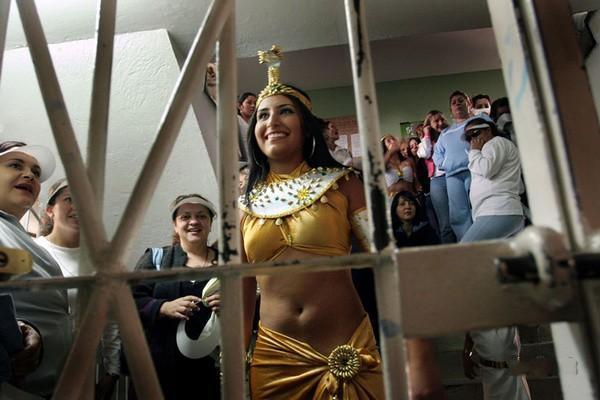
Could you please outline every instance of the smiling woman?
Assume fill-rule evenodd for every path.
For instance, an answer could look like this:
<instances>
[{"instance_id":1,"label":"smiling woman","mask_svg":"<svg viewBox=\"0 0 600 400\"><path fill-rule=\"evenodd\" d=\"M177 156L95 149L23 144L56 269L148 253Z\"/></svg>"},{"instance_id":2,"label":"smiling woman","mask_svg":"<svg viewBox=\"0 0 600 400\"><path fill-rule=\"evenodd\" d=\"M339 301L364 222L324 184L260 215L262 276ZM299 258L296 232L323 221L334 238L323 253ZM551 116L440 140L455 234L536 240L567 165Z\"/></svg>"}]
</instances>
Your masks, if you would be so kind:
<instances>
[{"instance_id":1,"label":"smiling woman","mask_svg":"<svg viewBox=\"0 0 600 400\"><path fill-rule=\"evenodd\" d=\"M45 397L51 396L71 344L72 337L71 322L68 311L67 294L65 290L41 290L32 292L22 291L12 293L16 314L24 340L24 349L12 356L11 363L12 384L30 393ZM51 175L55 165L54 158L47 148L40 146L29 146L21 142L2 142L0 146L0 247L20 248L31 253L34 264L32 272L18 279L62 277L60 268L47 252L37 245L19 223L19 220L36 201L40 190L40 183Z\"/></svg>"},{"instance_id":2,"label":"smiling woman","mask_svg":"<svg viewBox=\"0 0 600 400\"><path fill-rule=\"evenodd\" d=\"M341 166L331 156L322 133L322 123L312 114L310 98L300 89L278 82L280 49L274 47L260 57L269 61L269 84L259 95L256 112L250 121L248 134L249 140L250 172L246 192L240 199L243 258L252 263L274 260L281 261L350 254L352 233L368 249L364 227L366 208L362 184L352 170ZM350 270L319 273L283 274L248 278L245 282L246 327L248 338L253 317L257 283L261 290L260 323L250 366L250 384L253 399L304 399L308 398L383 399L381 363L371 325L352 282Z\"/></svg>"},{"instance_id":3,"label":"smiling woman","mask_svg":"<svg viewBox=\"0 0 600 400\"><path fill-rule=\"evenodd\" d=\"M201 281L143 282L131 288L144 327L165 399L195 398L201 386L203 399L220 399L220 387L218 361L219 323L217 316L220 304L220 294L211 288L218 287L214 279ZM136 270L170 269L174 267L205 268L217 264L217 250L208 245L207 241L216 212L212 203L199 194L179 195L171 204L170 211L174 233L173 245L160 248L148 249L138 262ZM130 398L137 398L132 390Z\"/></svg>"}]
</instances>

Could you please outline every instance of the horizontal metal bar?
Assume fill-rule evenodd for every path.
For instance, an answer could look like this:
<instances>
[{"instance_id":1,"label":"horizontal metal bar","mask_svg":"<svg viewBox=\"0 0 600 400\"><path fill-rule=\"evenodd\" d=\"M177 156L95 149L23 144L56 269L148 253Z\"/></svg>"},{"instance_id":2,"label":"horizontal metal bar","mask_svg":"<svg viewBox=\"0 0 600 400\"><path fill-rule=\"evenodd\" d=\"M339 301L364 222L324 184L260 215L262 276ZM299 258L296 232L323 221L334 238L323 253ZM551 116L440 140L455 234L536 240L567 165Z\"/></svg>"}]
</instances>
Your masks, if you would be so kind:
<instances>
[{"instance_id":1,"label":"horizontal metal bar","mask_svg":"<svg viewBox=\"0 0 600 400\"><path fill-rule=\"evenodd\" d=\"M468 330L520 324L545 323L557 321L575 321L579 316L579 311L574 301L562 308L551 310L533 301L530 292L537 290L537 286L530 283L505 285L499 284L495 258L509 256L515 252L508 241L491 241L477 243L467 246L440 246L430 247L428 251L418 250L409 250L397 253L399 269L402 303L403 329L405 336L433 336L461 332Z\"/></svg>"},{"instance_id":2,"label":"horizontal metal bar","mask_svg":"<svg viewBox=\"0 0 600 400\"><path fill-rule=\"evenodd\" d=\"M95 275L64 278L50 278L6 281L0 283L0 289L28 289L38 290L48 288L68 288L92 285L99 279L117 279L130 282L138 282L144 280L162 281L173 280L201 280L210 278L214 276L225 276L238 275L243 276L270 275L307 272L331 271L352 268L366 268L371 267L377 262L390 262L392 258L391 254L375 254L365 253L339 257L321 257L299 261L293 260L282 262L266 262L250 264L237 263L206 268L175 267L167 270L157 271L107 272L100 272Z\"/></svg>"}]
</instances>

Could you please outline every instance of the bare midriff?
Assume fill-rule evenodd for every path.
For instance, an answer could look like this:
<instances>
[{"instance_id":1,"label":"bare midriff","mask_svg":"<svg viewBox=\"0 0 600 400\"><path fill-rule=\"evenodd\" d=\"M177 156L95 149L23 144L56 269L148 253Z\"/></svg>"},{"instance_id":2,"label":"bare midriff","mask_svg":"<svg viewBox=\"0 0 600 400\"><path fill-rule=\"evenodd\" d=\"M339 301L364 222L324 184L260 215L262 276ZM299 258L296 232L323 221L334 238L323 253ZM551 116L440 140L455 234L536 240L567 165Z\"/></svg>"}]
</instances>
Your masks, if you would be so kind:
<instances>
[{"instance_id":1,"label":"bare midriff","mask_svg":"<svg viewBox=\"0 0 600 400\"><path fill-rule=\"evenodd\" d=\"M281 333L307 343L322 354L327 355L336 347L347 342L364 317L365 312L352 282L350 269L326 272L304 273L290 273L267 276L258 276L257 281L261 291L260 318L262 325ZM276 259L280 261L312 258L320 256L288 248Z\"/></svg>"}]
</instances>

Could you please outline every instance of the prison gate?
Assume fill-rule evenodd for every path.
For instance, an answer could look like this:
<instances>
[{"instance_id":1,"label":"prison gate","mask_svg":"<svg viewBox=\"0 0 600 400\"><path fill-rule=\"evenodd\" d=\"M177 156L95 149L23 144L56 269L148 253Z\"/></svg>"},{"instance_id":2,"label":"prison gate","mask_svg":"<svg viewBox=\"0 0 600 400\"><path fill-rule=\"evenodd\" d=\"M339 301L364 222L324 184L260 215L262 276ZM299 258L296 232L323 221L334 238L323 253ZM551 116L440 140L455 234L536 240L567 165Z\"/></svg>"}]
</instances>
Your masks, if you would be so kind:
<instances>
[{"instance_id":1,"label":"prison gate","mask_svg":"<svg viewBox=\"0 0 600 400\"><path fill-rule=\"evenodd\" d=\"M106 164L107 129L117 0L100 0L98 8L95 69L93 84L87 163L82 159L34 1L16 0L56 144L76 203L87 205L78 209L90 265L98 273L89 277L0 282L2 289L79 288L88 305L53 398L60 399L91 398L91 374L101 333L111 313L118 322L132 378L141 399L163 398L128 282L143 280L201 279L216 275L222 279L222 343L223 399L236 400L244 399L244 352L242 338L241 280L247 276L355 268L374 268L380 323L386 399L408 399L404 337L439 335L516 324L551 323L564 398L570 400L597 400L600 358L600 284L598 278L600 211L596 201L600 179L600 158L595 153L600 146L598 117L577 46L566 0L487 0L512 109L530 202L534 227L513 240L400 250L393 249L388 220L382 157L379 148L380 132L364 2L344 0L359 130L361 135L364 183L370 219L371 253L341 257L305 260L300 263L284 263L272 269L272 263L240 264L237 210L238 184L236 121L234 106L236 94L235 1L213 0L191 48L164 113L153 144L113 238L108 238L101 213ZM128 272L125 263L128 246L136 235L172 149L194 93L200 91L204 70L216 42L218 61L217 156L217 169L219 193L219 266L206 270L173 269L168 271ZM0 0L0 48L4 48L10 0Z\"/></svg>"}]
</instances>

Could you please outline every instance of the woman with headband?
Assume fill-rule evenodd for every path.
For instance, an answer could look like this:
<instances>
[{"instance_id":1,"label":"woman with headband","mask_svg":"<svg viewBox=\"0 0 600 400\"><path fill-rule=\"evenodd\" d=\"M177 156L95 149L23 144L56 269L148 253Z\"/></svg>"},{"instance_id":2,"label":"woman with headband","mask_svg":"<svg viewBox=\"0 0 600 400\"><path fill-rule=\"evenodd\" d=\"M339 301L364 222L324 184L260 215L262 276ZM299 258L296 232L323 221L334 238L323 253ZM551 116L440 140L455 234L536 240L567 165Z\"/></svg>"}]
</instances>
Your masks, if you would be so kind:
<instances>
[{"instance_id":1,"label":"woman with headband","mask_svg":"<svg viewBox=\"0 0 600 400\"><path fill-rule=\"evenodd\" d=\"M250 170L246 192L240 198L243 256L251 263L277 260L286 261L349 254L352 233L367 250L366 231L367 212L362 182L349 169L343 167L331 157L321 131L319 120L312 114L310 100L303 91L279 82L279 65L281 50L275 46L269 52L261 53L261 62L269 62L269 84L259 95L256 110L248 126ZM246 330L249 334L252 321L257 282L261 292L260 319L258 333L250 364L250 388L253 399L384 399L381 363L371 325L352 282L350 270L337 271L292 273L248 278L245 282Z\"/></svg>"},{"instance_id":2,"label":"woman with headband","mask_svg":"<svg viewBox=\"0 0 600 400\"><path fill-rule=\"evenodd\" d=\"M220 304L220 296L217 290L216 279L207 280L143 282L133 287L132 291L147 338L156 370L165 399L182 399L199 398L213 400L220 400L219 349L220 330L217 316ZM208 238L216 212L212 203L199 194L178 195L169 208L174 230L174 243L170 246L148 249L138 263L135 270L162 270L176 267L207 268L216 265L218 258L217 250L208 245ZM131 398L137 397L130 391Z\"/></svg>"}]
</instances>

